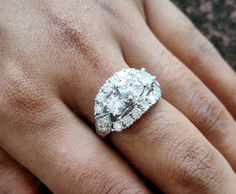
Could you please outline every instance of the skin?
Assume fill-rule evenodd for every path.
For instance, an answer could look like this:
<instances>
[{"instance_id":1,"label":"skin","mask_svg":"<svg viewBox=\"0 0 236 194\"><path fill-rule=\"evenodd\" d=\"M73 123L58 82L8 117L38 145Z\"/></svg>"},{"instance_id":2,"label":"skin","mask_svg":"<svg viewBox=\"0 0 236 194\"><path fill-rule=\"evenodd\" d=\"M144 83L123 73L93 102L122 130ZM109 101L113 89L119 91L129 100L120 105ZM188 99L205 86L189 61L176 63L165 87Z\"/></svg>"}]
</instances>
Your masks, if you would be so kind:
<instances>
[{"instance_id":1,"label":"skin","mask_svg":"<svg viewBox=\"0 0 236 194\"><path fill-rule=\"evenodd\" d=\"M236 192L236 142L236 75L211 45L179 10L168 1L152 0L134 0L104 1L100 0L36 1L1 0L0 5L0 145L0 160L11 165L7 168L1 166L0 193L17 193L27 191L31 193L40 193L40 188L28 181L28 177L35 177L42 182L54 193L151 193L131 167L134 166L164 192L176 194L192 193L229 194ZM145 68L157 77L163 92L163 98L135 124L124 132L111 134L107 137L128 161L128 162L96 135L90 127L95 122L93 114L94 99L99 89L106 80L116 72L125 67ZM15 168L16 164L22 168ZM15 172L18 176L11 176ZM12 191L6 190L13 187Z\"/></svg>"}]
</instances>

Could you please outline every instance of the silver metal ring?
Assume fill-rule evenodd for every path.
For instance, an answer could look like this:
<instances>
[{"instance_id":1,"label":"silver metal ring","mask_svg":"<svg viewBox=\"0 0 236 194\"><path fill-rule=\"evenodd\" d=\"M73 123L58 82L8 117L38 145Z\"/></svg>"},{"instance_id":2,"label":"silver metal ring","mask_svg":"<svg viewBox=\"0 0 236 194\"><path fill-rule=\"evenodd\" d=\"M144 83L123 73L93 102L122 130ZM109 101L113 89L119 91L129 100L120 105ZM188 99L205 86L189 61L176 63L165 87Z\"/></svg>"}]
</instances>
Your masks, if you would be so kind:
<instances>
[{"instance_id":1,"label":"silver metal ring","mask_svg":"<svg viewBox=\"0 0 236 194\"><path fill-rule=\"evenodd\" d=\"M96 121L96 131L99 135L103 137L112 132L120 132L129 127L133 124L161 98L161 93L160 84L157 82L156 77L150 74L143 68L140 70L132 68L127 68L115 73L112 77L107 80L98 93L95 99L94 114Z\"/></svg>"}]
</instances>

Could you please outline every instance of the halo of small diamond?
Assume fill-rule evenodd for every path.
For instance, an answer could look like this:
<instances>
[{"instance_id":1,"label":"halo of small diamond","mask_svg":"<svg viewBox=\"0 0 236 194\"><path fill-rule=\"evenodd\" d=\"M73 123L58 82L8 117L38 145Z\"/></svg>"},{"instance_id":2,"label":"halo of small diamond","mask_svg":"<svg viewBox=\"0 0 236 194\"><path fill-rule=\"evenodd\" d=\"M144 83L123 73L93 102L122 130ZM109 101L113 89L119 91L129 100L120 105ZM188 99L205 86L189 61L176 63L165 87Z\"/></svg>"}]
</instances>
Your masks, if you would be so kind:
<instances>
[{"instance_id":1,"label":"halo of small diamond","mask_svg":"<svg viewBox=\"0 0 236 194\"><path fill-rule=\"evenodd\" d=\"M111 132L120 132L129 127L135 122L161 98L161 93L160 84L157 82L156 77L150 74L143 68L140 70L132 68L127 68L115 73L111 78L109 78L101 88L95 99L94 113L96 120L96 129L98 134L102 135L107 134Z\"/></svg>"}]
</instances>

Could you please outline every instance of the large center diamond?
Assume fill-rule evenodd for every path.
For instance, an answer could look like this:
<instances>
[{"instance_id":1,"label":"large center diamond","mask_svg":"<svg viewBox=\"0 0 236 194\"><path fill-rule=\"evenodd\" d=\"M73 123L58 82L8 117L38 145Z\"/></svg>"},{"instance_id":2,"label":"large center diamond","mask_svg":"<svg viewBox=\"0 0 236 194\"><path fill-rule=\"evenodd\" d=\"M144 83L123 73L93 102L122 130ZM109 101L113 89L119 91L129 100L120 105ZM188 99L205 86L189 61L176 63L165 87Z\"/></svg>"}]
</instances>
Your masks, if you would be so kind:
<instances>
[{"instance_id":1,"label":"large center diamond","mask_svg":"<svg viewBox=\"0 0 236 194\"><path fill-rule=\"evenodd\" d=\"M107 100L105 105L107 109L107 111L111 113L114 117L120 115L125 108L126 107L125 102L125 98L121 95L113 96L112 94Z\"/></svg>"},{"instance_id":2,"label":"large center diamond","mask_svg":"<svg viewBox=\"0 0 236 194\"><path fill-rule=\"evenodd\" d=\"M144 88L143 84L136 79L132 78L125 80L119 84L119 89L118 89L120 93L121 94L125 97L129 96L130 95L134 95L132 96L136 98L139 97L143 92Z\"/></svg>"}]
</instances>

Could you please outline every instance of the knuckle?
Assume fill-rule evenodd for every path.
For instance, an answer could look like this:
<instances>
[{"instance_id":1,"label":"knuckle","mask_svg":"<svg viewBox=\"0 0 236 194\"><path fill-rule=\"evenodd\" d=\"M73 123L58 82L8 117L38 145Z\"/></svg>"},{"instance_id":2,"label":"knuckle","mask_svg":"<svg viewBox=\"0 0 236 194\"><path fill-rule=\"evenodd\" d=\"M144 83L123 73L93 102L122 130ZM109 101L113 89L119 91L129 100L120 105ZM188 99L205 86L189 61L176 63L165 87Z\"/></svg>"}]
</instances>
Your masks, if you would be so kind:
<instances>
[{"instance_id":1,"label":"knuckle","mask_svg":"<svg viewBox=\"0 0 236 194\"><path fill-rule=\"evenodd\" d=\"M156 143L160 144L169 142L171 144L174 140L174 138L172 134L174 128L175 130L176 126L179 126L179 124L176 120L176 122L171 121L173 122L168 121L168 119L163 115L167 112L163 111L160 112L158 112L151 121L151 122L146 124L148 125L144 127L150 130L144 130L145 132L146 133L142 135L146 137L141 137L144 139L148 139L151 146L158 144ZM153 123L155 123L157 124L153 126Z\"/></svg>"},{"instance_id":2,"label":"knuckle","mask_svg":"<svg viewBox=\"0 0 236 194\"><path fill-rule=\"evenodd\" d=\"M81 165L80 164L79 170L79 174L77 170L77 172L72 171L73 174L76 173L74 176L68 176L71 177L76 177L73 181L72 179L73 184L72 188L79 193L103 193L110 194L123 193L121 194L130 193L143 193L135 182L134 180L130 180L130 179L124 176L118 175L116 173L112 173L108 170L104 170L104 168L99 168L99 165L86 163L87 164ZM93 187L90 186L93 185Z\"/></svg>"},{"instance_id":3,"label":"knuckle","mask_svg":"<svg viewBox=\"0 0 236 194\"><path fill-rule=\"evenodd\" d=\"M98 0L96 1L102 10L103 10L109 14L110 17L111 15L114 20L114 18L120 20L121 20L125 22L124 14L122 14L123 12L123 8L126 7L130 6L131 1L120 1L122 0L116 1L115 2L111 0L104 1L102 0Z\"/></svg>"},{"instance_id":4,"label":"knuckle","mask_svg":"<svg viewBox=\"0 0 236 194\"><path fill-rule=\"evenodd\" d=\"M146 114L148 115L143 115L143 117L148 117L148 123L146 119L145 119L138 121L141 123L130 127L134 127L134 129L125 131L123 132L127 134L128 134L128 139L131 134L134 141L140 142L144 142L144 140L149 140L144 143L152 147L153 145L160 144L164 142L172 142L173 140L173 129L176 129L176 125L179 126L179 125L178 121L174 122L173 119L169 119L166 115L170 115L171 111L170 109L166 109L165 107L167 106L162 106L162 105L157 108L154 108L150 110L151 111Z\"/></svg>"},{"instance_id":5,"label":"knuckle","mask_svg":"<svg viewBox=\"0 0 236 194\"><path fill-rule=\"evenodd\" d=\"M51 42L58 48L59 48L60 55L67 56L79 57L81 59L79 63L81 65L89 64L95 68L100 68L101 64L104 64L108 57L104 57L102 50L99 48L98 43L102 37L98 35L102 32L96 30L97 34L93 34L93 27L86 24L83 19L79 19L75 23L70 17L59 14L49 13L48 20L49 26L48 31L48 35ZM78 69L78 64L75 64L73 68Z\"/></svg>"},{"instance_id":6,"label":"knuckle","mask_svg":"<svg viewBox=\"0 0 236 194\"><path fill-rule=\"evenodd\" d=\"M43 118L44 113L51 111L54 104L54 98L49 95L46 91L47 91L42 83L35 80L28 78L24 73L20 71L14 66L10 66L4 73L2 81L0 86L2 91L0 95L0 117L4 119L5 117L7 120L11 119L11 122L8 124L13 124L19 126L37 126L43 123L43 120L40 124L40 118Z\"/></svg>"},{"instance_id":7,"label":"knuckle","mask_svg":"<svg viewBox=\"0 0 236 194\"><path fill-rule=\"evenodd\" d=\"M4 96L6 107L8 110L12 110L13 113L17 112L17 113L21 112L30 113L36 109L41 108L43 105L43 101L39 98L41 97L37 97L34 90L35 89L31 90L27 87L31 87L24 78L19 78L13 82L9 83L6 87L4 91Z\"/></svg>"},{"instance_id":8,"label":"knuckle","mask_svg":"<svg viewBox=\"0 0 236 194\"><path fill-rule=\"evenodd\" d=\"M32 83L25 78L14 78L14 80L10 79L9 78L9 83L6 83L3 94L4 103L6 107L6 109L12 113L32 115L32 113L38 112L42 110L45 106L45 102L39 91L36 87L32 85Z\"/></svg>"},{"instance_id":9,"label":"knuckle","mask_svg":"<svg viewBox=\"0 0 236 194\"><path fill-rule=\"evenodd\" d=\"M111 183L109 183L105 186L103 190L101 190L101 193L112 194L120 193L121 194L127 194L131 193L136 194L140 194L144 192L142 191L137 187L138 186L131 183L129 182L131 181L126 182L123 179L119 180L115 179L117 180L115 180Z\"/></svg>"},{"instance_id":10,"label":"knuckle","mask_svg":"<svg viewBox=\"0 0 236 194\"><path fill-rule=\"evenodd\" d=\"M24 190L24 193L31 194L32 192L32 194L39 190L41 186L41 185L40 181L36 179L33 175L24 169L23 166L22 166L11 161L5 160L4 161L0 161L0 181L1 179L0 188L0 193L14 193L14 187L16 183L18 184L18 189L20 189Z\"/></svg>"},{"instance_id":11,"label":"knuckle","mask_svg":"<svg viewBox=\"0 0 236 194\"><path fill-rule=\"evenodd\" d=\"M204 131L204 132L213 134L215 133L219 133L222 126L221 126L225 121L226 116L226 112L224 108L215 97L208 95L208 93L202 88L201 84L192 84L192 94L190 102L188 106L188 110L192 110L191 113L190 118L196 123L197 127L208 131Z\"/></svg>"},{"instance_id":12,"label":"knuckle","mask_svg":"<svg viewBox=\"0 0 236 194\"><path fill-rule=\"evenodd\" d=\"M109 13L109 16L113 16L113 18L119 18L123 16L117 11L119 8L120 1L119 3L119 1L115 2L110 0L106 1L101 0L97 0L98 5L104 10L105 10L105 12Z\"/></svg>"},{"instance_id":13,"label":"knuckle","mask_svg":"<svg viewBox=\"0 0 236 194\"><path fill-rule=\"evenodd\" d=\"M136 10L139 15L142 14L144 15L144 10L142 4L142 3L135 1L115 1L115 2L111 0L105 1L101 0L97 0L97 2L102 11L106 13L103 15L105 15L109 16L106 18L111 26L120 33L132 33L137 29L134 23L130 19L130 15L124 14L124 9L131 9L135 12Z\"/></svg>"},{"instance_id":14,"label":"knuckle","mask_svg":"<svg viewBox=\"0 0 236 194\"><path fill-rule=\"evenodd\" d=\"M48 18L49 26L50 24L49 31L49 35L50 39L58 45L60 46L58 47L64 51L73 50L74 50L83 55L87 56L92 47L92 43L88 40L87 31L85 25L80 21L75 25L71 20L70 18L66 18L61 14L56 14L50 13Z\"/></svg>"},{"instance_id":15,"label":"knuckle","mask_svg":"<svg viewBox=\"0 0 236 194\"><path fill-rule=\"evenodd\" d=\"M218 156L217 153L210 148L206 145L195 138L188 138L180 144L179 144L177 148L173 154L175 159L174 163L174 172L172 178L182 189L186 190L202 190L206 189L210 185L218 184L223 181L221 178L221 173L223 169Z\"/></svg>"},{"instance_id":16,"label":"knuckle","mask_svg":"<svg viewBox=\"0 0 236 194\"><path fill-rule=\"evenodd\" d=\"M190 34L192 35L191 39L192 45L190 45L190 49L193 51L189 53L189 58L193 67L196 66L200 68L201 67L205 65L207 59L215 54L215 50L211 43L201 35L199 31L194 27L193 27L188 31L192 32Z\"/></svg>"}]
</instances>

